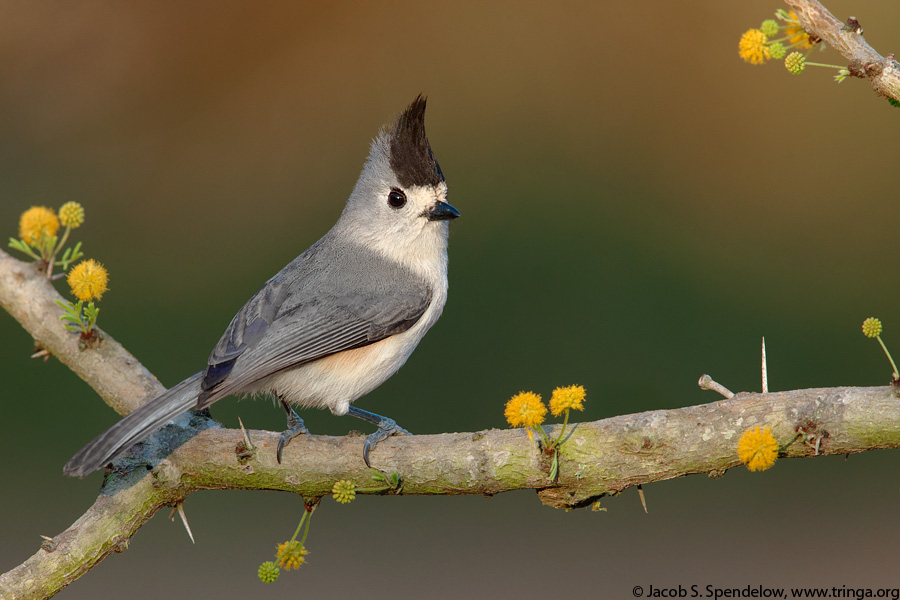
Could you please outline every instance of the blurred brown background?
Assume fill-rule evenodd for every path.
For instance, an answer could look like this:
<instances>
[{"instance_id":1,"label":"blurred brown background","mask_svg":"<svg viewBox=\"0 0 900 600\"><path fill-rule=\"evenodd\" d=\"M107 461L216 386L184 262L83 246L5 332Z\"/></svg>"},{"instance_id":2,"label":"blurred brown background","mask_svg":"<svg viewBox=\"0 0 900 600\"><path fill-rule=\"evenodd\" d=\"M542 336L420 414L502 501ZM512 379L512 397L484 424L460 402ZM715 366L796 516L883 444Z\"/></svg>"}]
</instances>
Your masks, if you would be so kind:
<instances>
[{"instance_id":1,"label":"blurred brown background","mask_svg":"<svg viewBox=\"0 0 900 600\"><path fill-rule=\"evenodd\" d=\"M583 420L717 400L695 384L703 372L735 390L759 390L759 337L767 336L771 389L885 384L891 371L876 344L859 333L864 317L880 316L888 345L900 353L896 243L899 112L857 79L835 84L830 70L811 68L797 78L777 64L753 67L737 59L740 33L770 17L779 4L723 2L387 3L190 2L121 3L117 2L0 2L0 222L12 237L20 212L32 205L81 201L89 218L76 237L112 274L99 322L169 386L199 369L234 312L263 282L333 225L358 175L373 135L421 91L429 95L427 129L462 218L452 224L449 301L443 318L396 377L358 403L420 433L503 428L502 405L514 392L580 383L590 392ZM345 507L326 499L312 523L309 564L267 587L257 581L256 569L295 529L301 500L288 494L231 492L195 493L185 504L198 543L192 546L181 526L158 515L134 537L127 552L110 558L62 593L61 598L91 598L114 591L136 599L198 595L283 598L288 595L440 598L571 595L628 599L634 586L897 586L898 453L873 452L855 456L783 461L761 475L737 468L718 481L697 476L645 486L650 512L644 515L634 489L602 502L609 512L557 511L542 506L530 491L483 497L362 498ZM18 564L82 514L96 496L100 475L82 481L64 478L60 469L70 455L117 418L85 384L56 362L30 361L31 340L7 315L0 315L3 397L0 572ZM870 43L883 53L899 50L900 3L890 1L828 0L837 17L857 16ZM212 408L225 424L282 430L283 414L268 403L230 400ZM364 424L317 411L302 414L313 432L341 435ZM830 49L810 60L841 63Z\"/></svg>"}]
</instances>

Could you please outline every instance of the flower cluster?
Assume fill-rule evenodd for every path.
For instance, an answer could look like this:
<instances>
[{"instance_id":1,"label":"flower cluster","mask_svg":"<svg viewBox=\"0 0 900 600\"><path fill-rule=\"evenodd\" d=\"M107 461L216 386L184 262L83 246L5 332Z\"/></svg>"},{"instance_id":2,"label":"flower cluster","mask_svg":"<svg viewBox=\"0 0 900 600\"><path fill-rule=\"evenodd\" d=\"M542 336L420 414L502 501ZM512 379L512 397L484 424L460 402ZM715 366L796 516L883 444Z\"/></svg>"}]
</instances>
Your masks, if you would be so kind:
<instances>
[{"instance_id":1,"label":"flower cluster","mask_svg":"<svg viewBox=\"0 0 900 600\"><path fill-rule=\"evenodd\" d=\"M67 280L72 292L79 300L84 301L100 300L102 296L108 289L108 273L102 265L93 259L88 259L80 263L69 272Z\"/></svg>"},{"instance_id":2,"label":"flower cluster","mask_svg":"<svg viewBox=\"0 0 900 600\"><path fill-rule=\"evenodd\" d=\"M791 74L801 74L807 66L814 66L834 68L840 70L834 79L839 83L851 74L848 69L840 66L809 62L807 56L819 39L812 36L804 30L795 12L778 9L775 14L776 19L766 19L759 27L747 30L742 36L739 42L739 57L751 65L760 65L769 60L784 60L785 67ZM796 50L788 53L791 48Z\"/></svg>"},{"instance_id":3,"label":"flower cluster","mask_svg":"<svg viewBox=\"0 0 900 600\"><path fill-rule=\"evenodd\" d=\"M862 325L863 334L867 337L872 338L878 338L884 329L880 320L874 317L870 317L865 319Z\"/></svg>"},{"instance_id":4,"label":"flower cluster","mask_svg":"<svg viewBox=\"0 0 900 600\"><path fill-rule=\"evenodd\" d=\"M750 471L761 471L770 468L778 458L779 446L770 428L755 427L747 430L740 436L737 447L738 456Z\"/></svg>"},{"instance_id":5,"label":"flower cluster","mask_svg":"<svg viewBox=\"0 0 900 600\"><path fill-rule=\"evenodd\" d=\"M58 214L51 208L43 206L33 206L20 215L19 228L19 239L10 238L9 246L25 254L39 263L39 268L51 279L54 266L58 263L64 271L73 262L82 256L79 243L72 248L67 248L59 258L72 229L78 228L84 223L85 217L84 209L78 202L70 201L61 206ZM65 227L62 237L58 235L60 227Z\"/></svg>"},{"instance_id":6,"label":"flower cluster","mask_svg":"<svg viewBox=\"0 0 900 600\"><path fill-rule=\"evenodd\" d=\"M391 491L399 493L402 487L402 480L398 472L385 473L372 469L372 479L375 485L368 487L359 487L353 481L347 480L339 480L333 485L332 492L332 496L336 502L343 504L347 504L351 502L355 499L357 492L366 493L379 493Z\"/></svg>"},{"instance_id":7,"label":"flower cluster","mask_svg":"<svg viewBox=\"0 0 900 600\"><path fill-rule=\"evenodd\" d=\"M258 578L264 583L273 583L278 579L280 572L279 567L272 561L266 561L261 564L258 570Z\"/></svg>"},{"instance_id":8,"label":"flower cluster","mask_svg":"<svg viewBox=\"0 0 900 600\"><path fill-rule=\"evenodd\" d=\"M306 561L306 557L309 553L304 544L308 535L311 515L316 506L304 505L304 513L291 539L278 545L275 554L275 560L263 562L258 569L257 575L262 583L274 583L279 577L281 568L285 570L299 569ZM298 542L297 538L305 523L305 529L302 537Z\"/></svg>"},{"instance_id":9,"label":"flower cluster","mask_svg":"<svg viewBox=\"0 0 900 600\"><path fill-rule=\"evenodd\" d=\"M51 281L60 278L63 274L53 275L54 266L59 265L63 271L83 257L80 242L63 250L72 230L85 224L85 211L82 205L74 201L63 203L57 212L45 206L33 206L21 214L19 224L19 239L11 238L8 245L37 261L38 267ZM96 325L99 309L95 304L108 289L109 275L105 268L94 259L83 260L70 270L67 276L67 282L77 302L56 300L56 303L65 311L60 317L66 329L80 334L82 348L90 346L100 339ZM60 237L60 227L65 228Z\"/></svg>"},{"instance_id":10,"label":"flower cluster","mask_svg":"<svg viewBox=\"0 0 900 600\"><path fill-rule=\"evenodd\" d=\"M532 392L523 392L513 396L507 403L505 407L504 415L508 423L513 427L524 427L535 428L539 427L544 420L547 413L547 409L541 399L541 396Z\"/></svg>"},{"instance_id":11,"label":"flower cluster","mask_svg":"<svg viewBox=\"0 0 900 600\"><path fill-rule=\"evenodd\" d=\"M511 427L528 427L528 434L531 439L536 431L539 435L544 452L552 455L550 474L551 480L556 480L559 466L558 459L558 452L561 445L568 438L565 434L570 412L573 409L583 411L586 394L584 387L577 385L556 388L553 392L549 404L551 413L557 417L565 413L563 424L558 436L552 440L542 426L548 410L540 395L530 391L516 394L505 405L504 416Z\"/></svg>"},{"instance_id":12,"label":"flower cluster","mask_svg":"<svg viewBox=\"0 0 900 600\"><path fill-rule=\"evenodd\" d=\"M354 500L356 495L356 486L352 481L346 480L340 480L334 484L332 491L333 498L339 503L346 504Z\"/></svg>"},{"instance_id":13,"label":"flower cluster","mask_svg":"<svg viewBox=\"0 0 900 600\"><path fill-rule=\"evenodd\" d=\"M862 325L862 331L865 336L871 338L876 338L881 346L893 369L892 377L892 381L895 385L900 384L900 373L889 351L881 338L881 334L884 329L880 320L874 317L870 317L865 319Z\"/></svg>"},{"instance_id":14,"label":"flower cluster","mask_svg":"<svg viewBox=\"0 0 900 600\"><path fill-rule=\"evenodd\" d=\"M82 342L86 345L94 343L99 337L95 327L100 310L93 301L99 300L108 289L109 274L102 265L93 259L88 259L80 263L70 270L67 280L72 293L78 299L77 303L57 300L56 303L65 310L60 319L65 322L65 327L70 331L80 333Z\"/></svg>"},{"instance_id":15,"label":"flower cluster","mask_svg":"<svg viewBox=\"0 0 900 600\"><path fill-rule=\"evenodd\" d=\"M285 570L298 569L306 562L305 556L310 553L299 542L295 541L281 543L277 546L276 557L278 558L277 565Z\"/></svg>"}]
</instances>

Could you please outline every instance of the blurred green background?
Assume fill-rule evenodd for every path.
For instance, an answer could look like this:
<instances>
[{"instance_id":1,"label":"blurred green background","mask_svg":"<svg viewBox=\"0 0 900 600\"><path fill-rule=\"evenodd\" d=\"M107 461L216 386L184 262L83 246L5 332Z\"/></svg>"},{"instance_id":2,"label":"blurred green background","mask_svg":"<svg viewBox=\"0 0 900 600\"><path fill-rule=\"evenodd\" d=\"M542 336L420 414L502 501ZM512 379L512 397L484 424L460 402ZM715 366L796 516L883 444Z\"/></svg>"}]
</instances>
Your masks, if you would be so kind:
<instances>
[{"instance_id":1,"label":"blurred green background","mask_svg":"<svg viewBox=\"0 0 900 600\"><path fill-rule=\"evenodd\" d=\"M373 135L421 91L429 96L427 130L461 216L451 227L449 300L443 317L398 375L358 403L421 434L503 427L503 403L523 388L548 395L555 386L582 383L589 393L583 420L716 401L695 382L705 372L734 390L759 390L759 337L766 335L771 389L888 383L890 369L876 344L859 333L864 317L880 316L888 345L900 352L899 286L890 225L900 219L896 181L899 112L857 79L835 85L831 70L811 68L796 78L776 63L754 67L737 59L738 37L783 6L777 2L648 2L130 3L0 2L0 223L12 237L20 212L32 205L80 201L89 218L76 237L112 274L99 322L168 386L199 369L235 311L263 282L332 226L358 175ZM267 587L256 580L256 569L293 530L300 513L299 497L279 493L211 492L194 494L185 505L198 544L160 513L134 537L126 553L111 557L62 593L61 598L92 598L115 589L135 599L197 595L285 598L285 594L435 598L585 594L627 599L633 586L897 586L898 453L882 452L781 462L763 475L736 468L719 481L697 476L645 486L650 513L644 515L634 488L602 502L609 512L557 511L542 506L532 491L481 497L362 498L345 507L326 499L313 521L308 565ZM84 383L55 361L30 360L31 338L6 314L0 316L3 398L0 572L14 567L79 517L95 497L101 477L65 479L60 468L74 452L117 418ZM837 17L857 16L870 43L884 54L899 49L900 3L889 1L828 0ZM212 409L226 425L282 430L283 414L268 403L228 399ZM340 435L365 424L316 410L302 413L312 432ZM830 49L810 60L839 63Z\"/></svg>"}]
</instances>

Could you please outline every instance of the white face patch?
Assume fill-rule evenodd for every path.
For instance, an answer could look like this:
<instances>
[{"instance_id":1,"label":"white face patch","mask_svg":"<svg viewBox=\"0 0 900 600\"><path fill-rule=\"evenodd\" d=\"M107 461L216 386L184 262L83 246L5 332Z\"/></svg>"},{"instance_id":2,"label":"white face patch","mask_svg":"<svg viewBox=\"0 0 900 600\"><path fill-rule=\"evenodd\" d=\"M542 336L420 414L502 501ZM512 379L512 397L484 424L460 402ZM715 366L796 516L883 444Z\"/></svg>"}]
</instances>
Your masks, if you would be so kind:
<instances>
[{"instance_id":1,"label":"white face patch","mask_svg":"<svg viewBox=\"0 0 900 600\"><path fill-rule=\"evenodd\" d=\"M448 222L428 220L427 213L440 202L446 202L447 186L445 182L432 186L414 186L404 189L394 180L382 179L364 192L369 196L358 200L348 207L341 219L348 221L348 230L353 232L352 239L387 258L404 265L436 285L446 274L446 252L449 230ZM391 198L392 192L399 192L406 201L400 206L395 206L397 197ZM354 193L362 192L358 186Z\"/></svg>"}]
</instances>

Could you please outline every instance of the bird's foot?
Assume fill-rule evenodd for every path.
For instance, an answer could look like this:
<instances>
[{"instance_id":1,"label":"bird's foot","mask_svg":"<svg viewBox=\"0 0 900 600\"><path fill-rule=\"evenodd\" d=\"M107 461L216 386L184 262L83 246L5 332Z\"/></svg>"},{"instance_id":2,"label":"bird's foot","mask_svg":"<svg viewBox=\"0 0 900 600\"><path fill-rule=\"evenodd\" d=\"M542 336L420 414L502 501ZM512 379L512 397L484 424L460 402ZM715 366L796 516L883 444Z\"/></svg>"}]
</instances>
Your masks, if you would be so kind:
<instances>
[{"instance_id":1,"label":"bird's foot","mask_svg":"<svg viewBox=\"0 0 900 600\"><path fill-rule=\"evenodd\" d=\"M378 430L374 433L367 435L363 450L363 456L366 466L371 468L369 457L369 451L376 446L376 444L393 435L412 435L408 431L396 424L393 419L383 418L378 424Z\"/></svg>"},{"instance_id":2,"label":"bird's foot","mask_svg":"<svg viewBox=\"0 0 900 600\"><path fill-rule=\"evenodd\" d=\"M287 423L288 429L281 433L277 446L276 455L277 462L281 464L282 453L283 449L293 438L303 434L308 434L309 432L301 418L296 413L293 409L284 404L288 417Z\"/></svg>"},{"instance_id":3,"label":"bird's foot","mask_svg":"<svg viewBox=\"0 0 900 600\"><path fill-rule=\"evenodd\" d=\"M363 457L366 465L371 468L369 460L369 452L373 448L381 441L393 435L410 435L410 432L401 427L392 419L388 418L351 406L350 406L347 414L351 415L377 425L378 429L377 431L367 436L363 451Z\"/></svg>"}]
</instances>

